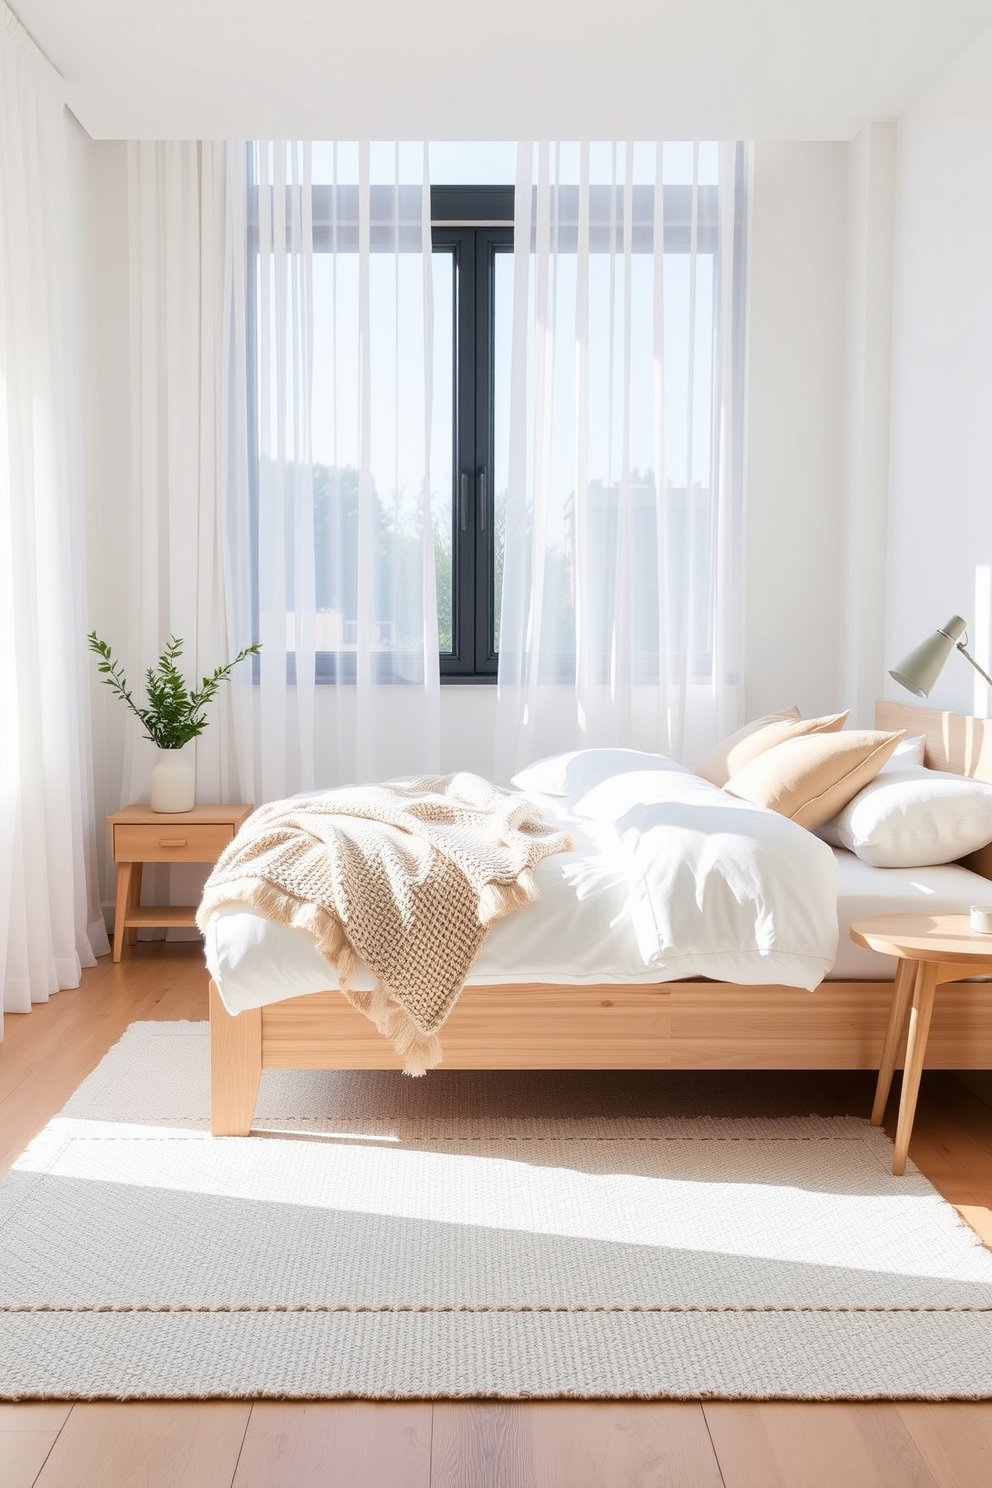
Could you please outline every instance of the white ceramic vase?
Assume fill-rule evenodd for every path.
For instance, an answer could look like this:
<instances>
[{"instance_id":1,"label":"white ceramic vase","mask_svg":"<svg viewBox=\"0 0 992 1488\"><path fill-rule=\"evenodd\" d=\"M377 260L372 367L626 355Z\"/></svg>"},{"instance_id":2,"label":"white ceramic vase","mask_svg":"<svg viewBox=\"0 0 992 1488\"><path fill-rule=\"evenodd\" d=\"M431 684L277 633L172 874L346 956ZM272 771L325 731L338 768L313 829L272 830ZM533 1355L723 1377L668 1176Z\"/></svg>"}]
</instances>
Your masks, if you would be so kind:
<instances>
[{"instance_id":1,"label":"white ceramic vase","mask_svg":"<svg viewBox=\"0 0 992 1488\"><path fill-rule=\"evenodd\" d=\"M150 804L153 811L167 813L185 812L191 809L195 802L195 776L193 767L184 756L184 749L160 749L158 751L158 761L152 768L150 775Z\"/></svg>"}]
</instances>

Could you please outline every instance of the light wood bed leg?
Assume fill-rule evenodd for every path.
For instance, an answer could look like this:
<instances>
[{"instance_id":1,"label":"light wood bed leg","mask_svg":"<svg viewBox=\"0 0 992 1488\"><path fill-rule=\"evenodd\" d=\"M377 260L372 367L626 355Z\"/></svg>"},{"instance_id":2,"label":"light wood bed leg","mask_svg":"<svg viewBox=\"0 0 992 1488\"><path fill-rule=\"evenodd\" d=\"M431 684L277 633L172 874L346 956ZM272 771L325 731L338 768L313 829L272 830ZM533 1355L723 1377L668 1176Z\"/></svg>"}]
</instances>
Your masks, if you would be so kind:
<instances>
[{"instance_id":1,"label":"light wood bed leg","mask_svg":"<svg viewBox=\"0 0 992 1488\"><path fill-rule=\"evenodd\" d=\"M261 1009L245 1011L235 1017L226 1012L215 984L210 982L210 1063L211 1131L213 1135L243 1136L249 1134L261 1075Z\"/></svg>"}]
</instances>

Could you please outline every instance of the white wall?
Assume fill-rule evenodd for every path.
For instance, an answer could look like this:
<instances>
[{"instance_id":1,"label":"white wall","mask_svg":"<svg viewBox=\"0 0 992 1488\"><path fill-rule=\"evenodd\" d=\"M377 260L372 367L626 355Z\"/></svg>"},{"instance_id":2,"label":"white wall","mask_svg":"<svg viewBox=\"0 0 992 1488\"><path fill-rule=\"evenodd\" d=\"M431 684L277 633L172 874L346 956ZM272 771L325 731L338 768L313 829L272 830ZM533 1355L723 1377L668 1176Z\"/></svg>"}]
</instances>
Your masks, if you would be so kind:
<instances>
[{"instance_id":1,"label":"white wall","mask_svg":"<svg viewBox=\"0 0 992 1488\"><path fill-rule=\"evenodd\" d=\"M847 220L847 317L845 439L844 585L840 611L843 639L842 684L844 704L852 709L852 723L862 727L874 726L874 703L883 691L885 672L885 623L890 455L892 316L895 212L896 125L875 122L865 127L849 146Z\"/></svg>"},{"instance_id":2,"label":"white wall","mask_svg":"<svg viewBox=\"0 0 992 1488\"><path fill-rule=\"evenodd\" d=\"M746 713L753 717L795 702L806 715L842 707L838 618L840 612L843 523L848 146L841 143L765 144L755 147L753 198L747 483L745 687Z\"/></svg>"},{"instance_id":3,"label":"white wall","mask_svg":"<svg viewBox=\"0 0 992 1488\"><path fill-rule=\"evenodd\" d=\"M955 612L967 618L974 653L988 670L992 635L989 594L992 571L992 33L988 34L953 64L899 121L893 350L887 645L891 664ZM963 658L952 654L928 701L931 706L988 715L991 690ZM961 1078L992 1105L992 1073L975 1071ZM887 696L908 695L888 679Z\"/></svg>"},{"instance_id":4,"label":"white wall","mask_svg":"<svg viewBox=\"0 0 992 1488\"><path fill-rule=\"evenodd\" d=\"M977 654L989 664L988 576L992 565L992 36L991 32L955 63L898 122L896 276L894 312L887 644L890 665L955 612L966 617ZM930 706L985 712L990 690L961 657L952 656L931 696ZM908 696L888 680L889 696Z\"/></svg>"}]
</instances>

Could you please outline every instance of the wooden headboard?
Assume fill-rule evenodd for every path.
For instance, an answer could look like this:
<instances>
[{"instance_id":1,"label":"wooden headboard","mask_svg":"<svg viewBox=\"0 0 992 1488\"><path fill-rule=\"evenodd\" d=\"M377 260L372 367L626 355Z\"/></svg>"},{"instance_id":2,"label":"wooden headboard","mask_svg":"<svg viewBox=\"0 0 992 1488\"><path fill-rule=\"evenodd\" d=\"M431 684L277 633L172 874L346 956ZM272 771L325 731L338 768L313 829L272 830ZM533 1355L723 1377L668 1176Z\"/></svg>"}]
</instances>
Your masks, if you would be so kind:
<instances>
[{"instance_id":1,"label":"wooden headboard","mask_svg":"<svg viewBox=\"0 0 992 1488\"><path fill-rule=\"evenodd\" d=\"M992 783L992 720L896 702L878 701L875 706L875 726L890 731L904 728L909 736L923 735L926 740L925 763L927 767L947 771ZM965 858L964 865L992 880L992 843Z\"/></svg>"}]
</instances>

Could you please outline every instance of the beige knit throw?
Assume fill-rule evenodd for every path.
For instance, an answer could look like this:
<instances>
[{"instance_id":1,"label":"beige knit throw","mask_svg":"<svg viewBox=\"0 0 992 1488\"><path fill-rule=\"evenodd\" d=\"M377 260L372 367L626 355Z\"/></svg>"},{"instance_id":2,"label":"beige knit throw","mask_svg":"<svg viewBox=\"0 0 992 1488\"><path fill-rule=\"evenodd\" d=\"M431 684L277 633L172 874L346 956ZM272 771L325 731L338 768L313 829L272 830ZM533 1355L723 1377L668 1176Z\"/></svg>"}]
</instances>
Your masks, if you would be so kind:
<instances>
[{"instance_id":1,"label":"beige knit throw","mask_svg":"<svg viewBox=\"0 0 992 1488\"><path fill-rule=\"evenodd\" d=\"M251 905L277 921L309 931L334 970L341 990L393 1044L410 1074L421 1074L442 1060L439 1033L492 923L538 898L533 869L542 858L572 847L568 835L543 823L534 804L469 773L449 776L409 778L271 803L254 812L221 856L206 883L196 920L202 931L216 909L235 902ZM358 957L375 977L376 991L363 993L348 987Z\"/></svg>"}]
</instances>

